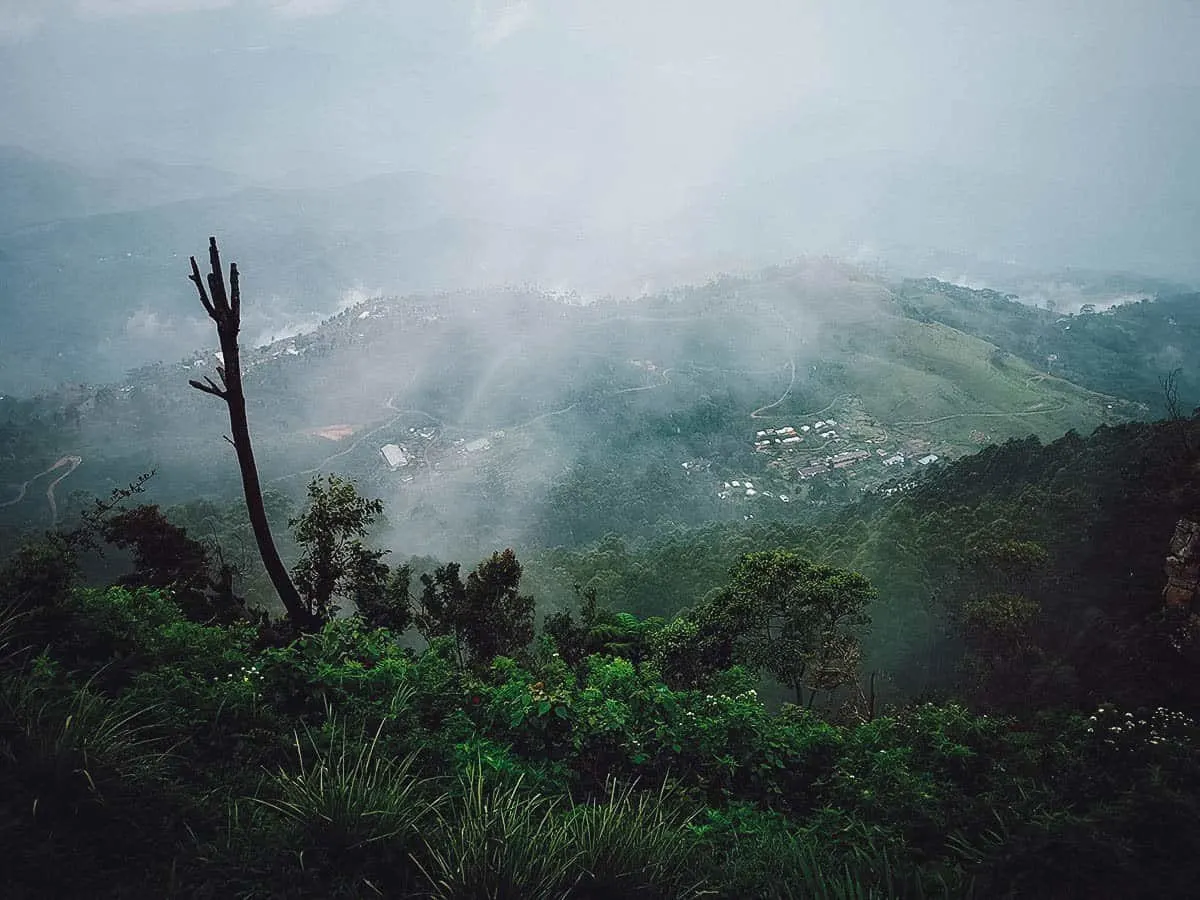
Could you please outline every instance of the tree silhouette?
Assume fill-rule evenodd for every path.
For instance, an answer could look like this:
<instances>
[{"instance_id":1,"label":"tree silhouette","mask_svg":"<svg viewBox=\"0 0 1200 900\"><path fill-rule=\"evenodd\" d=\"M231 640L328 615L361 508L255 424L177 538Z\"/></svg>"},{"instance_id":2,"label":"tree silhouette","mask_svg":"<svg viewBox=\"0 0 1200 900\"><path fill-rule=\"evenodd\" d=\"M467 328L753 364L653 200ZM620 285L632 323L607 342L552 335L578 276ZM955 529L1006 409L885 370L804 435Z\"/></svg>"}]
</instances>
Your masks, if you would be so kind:
<instances>
[{"instance_id":1,"label":"tree silhouette","mask_svg":"<svg viewBox=\"0 0 1200 900\"><path fill-rule=\"evenodd\" d=\"M194 255L190 259L192 273L189 279L196 285L203 307L217 326L223 365L217 367L220 387L207 375L203 381L189 380L191 387L225 400L229 413L233 443L239 464L249 519L264 566L290 620L300 628L312 628L321 624L303 601L278 553L265 510L260 481L252 448L240 367L238 336L240 328L240 289L237 263L230 264L229 287L227 292L215 237L210 237L209 250L211 271L207 276L207 291Z\"/></svg>"}]
</instances>

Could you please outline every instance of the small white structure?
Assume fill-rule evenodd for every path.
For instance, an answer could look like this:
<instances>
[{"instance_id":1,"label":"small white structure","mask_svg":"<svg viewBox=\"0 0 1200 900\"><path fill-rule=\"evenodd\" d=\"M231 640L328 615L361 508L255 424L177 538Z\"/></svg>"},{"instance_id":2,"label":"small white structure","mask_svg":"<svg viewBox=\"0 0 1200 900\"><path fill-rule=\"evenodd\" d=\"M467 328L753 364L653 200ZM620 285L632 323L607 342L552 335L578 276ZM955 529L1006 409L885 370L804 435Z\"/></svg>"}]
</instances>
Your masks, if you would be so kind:
<instances>
[{"instance_id":1,"label":"small white structure","mask_svg":"<svg viewBox=\"0 0 1200 900\"><path fill-rule=\"evenodd\" d=\"M800 430L803 432L807 432L810 431L810 426L806 425L802 425Z\"/></svg>"},{"instance_id":2,"label":"small white structure","mask_svg":"<svg viewBox=\"0 0 1200 900\"><path fill-rule=\"evenodd\" d=\"M883 460L883 464L886 466L892 466L904 463L905 459L903 455L898 454Z\"/></svg>"},{"instance_id":3,"label":"small white structure","mask_svg":"<svg viewBox=\"0 0 1200 900\"><path fill-rule=\"evenodd\" d=\"M939 460L939 456L932 454L927 455L918 460L918 463L923 466L926 466Z\"/></svg>"},{"instance_id":4,"label":"small white structure","mask_svg":"<svg viewBox=\"0 0 1200 900\"><path fill-rule=\"evenodd\" d=\"M822 420L814 423L813 428L819 430L826 426L826 422Z\"/></svg>"},{"instance_id":5,"label":"small white structure","mask_svg":"<svg viewBox=\"0 0 1200 900\"><path fill-rule=\"evenodd\" d=\"M399 445L391 444L387 444L380 448L380 453L386 463L393 471L408 465L408 457Z\"/></svg>"},{"instance_id":6,"label":"small white structure","mask_svg":"<svg viewBox=\"0 0 1200 900\"><path fill-rule=\"evenodd\" d=\"M732 487L741 487L741 482L736 480L731 482Z\"/></svg>"},{"instance_id":7,"label":"small white structure","mask_svg":"<svg viewBox=\"0 0 1200 900\"><path fill-rule=\"evenodd\" d=\"M756 495L757 491L751 488L746 490L745 494L748 498Z\"/></svg>"},{"instance_id":8,"label":"small white structure","mask_svg":"<svg viewBox=\"0 0 1200 900\"><path fill-rule=\"evenodd\" d=\"M802 438L798 436L794 435L783 439L782 444L793 444L801 442Z\"/></svg>"}]
</instances>

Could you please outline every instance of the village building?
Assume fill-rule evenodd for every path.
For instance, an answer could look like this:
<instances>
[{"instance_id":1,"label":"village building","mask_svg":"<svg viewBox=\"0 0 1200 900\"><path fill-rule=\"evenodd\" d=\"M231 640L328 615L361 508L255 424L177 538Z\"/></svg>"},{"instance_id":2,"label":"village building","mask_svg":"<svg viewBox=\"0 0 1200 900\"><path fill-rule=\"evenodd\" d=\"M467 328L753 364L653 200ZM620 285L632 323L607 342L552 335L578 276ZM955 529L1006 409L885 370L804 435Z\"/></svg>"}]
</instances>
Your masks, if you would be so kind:
<instances>
[{"instance_id":1,"label":"village building","mask_svg":"<svg viewBox=\"0 0 1200 900\"><path fill-rule=\"evenodd\" d=\"M939 456L932 454L927 455L918 460L918 463L923 466L926 466L939 460Z\"/></svg>"},{"instance_id":2,"label":"village building","mask_svg":"<svg viewBox=\"0 0 1200 900\"><path fill-rule=\"evenodd\" d=\"M870 458L870 453L865 450L854 450L837 454L830 458L830 462L834 468L839 469L849 467L859 460Z\"/></svg>"},{"instance_id":3,"label":"village building","mask_svg":"<svg viewBox=\"0 0 1200 900\"><path fill-rule=\"evenodd\" d=\"M409 460L403 449L398 445L389 443L380 448L380 453L388 467L393 471L406 466L409 464Z\"/></svg>"}]
</instances>

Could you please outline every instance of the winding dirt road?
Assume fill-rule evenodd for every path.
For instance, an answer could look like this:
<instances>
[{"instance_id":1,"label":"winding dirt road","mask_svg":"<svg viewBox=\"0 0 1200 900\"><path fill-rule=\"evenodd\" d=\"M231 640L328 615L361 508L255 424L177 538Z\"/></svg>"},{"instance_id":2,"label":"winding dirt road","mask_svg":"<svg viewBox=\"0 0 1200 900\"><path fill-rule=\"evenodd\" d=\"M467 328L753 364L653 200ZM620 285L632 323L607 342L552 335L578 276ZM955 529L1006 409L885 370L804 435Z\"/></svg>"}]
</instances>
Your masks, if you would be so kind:
<instances>
[{"instance_id":1,"label":"winding dirt road","mask_svg":"<svg viewBox=\"0 0 1200 900\"><path fill-rule=\"evenodd\" d=\"M19 485L18 495L13 499L0 504L0 508L16 505L24 499L29 485L36 481L43 476L67 465L67 470L50 482L46 490L46 496L51 514L51 527L57 524L58 512L55 494L55 488L61 481L74 472L82 462L82 457L74 455L69 455L61 458L51 466Z\"/></svg>"},{"instance_id":2,"label":"winding dirt road","mask_svg":"<svg viewBox=\"0 0 1200 900\"><path fill-rule=\"evenodd\" d=\"M784 392L778 399L771 403L754 410L750 415L751 419L769 418L762 415L765 411L779 406L788 398L794 385L796 374L794 358L789 360L789 364L791 371L791 376L789 384Z\"/></svg>"},{"instance_id":3,"label":"winding dirt road","mask_svg":"<svg viewBox=\"0 0 1200 900\"><path fill-rule=\"evenodd\" d=\"M1023 411L990 413L986 412L972 412L953 414L925 421L909 421L892 423L892 427L915 426L926 426L954 419L968 417L994 417L998 418L1009 417L1021 417L1058 412L1067 408L1069 404L1064 401L1060 406L1041 409L1031 409Z\"/></svg>"}]
</instances>

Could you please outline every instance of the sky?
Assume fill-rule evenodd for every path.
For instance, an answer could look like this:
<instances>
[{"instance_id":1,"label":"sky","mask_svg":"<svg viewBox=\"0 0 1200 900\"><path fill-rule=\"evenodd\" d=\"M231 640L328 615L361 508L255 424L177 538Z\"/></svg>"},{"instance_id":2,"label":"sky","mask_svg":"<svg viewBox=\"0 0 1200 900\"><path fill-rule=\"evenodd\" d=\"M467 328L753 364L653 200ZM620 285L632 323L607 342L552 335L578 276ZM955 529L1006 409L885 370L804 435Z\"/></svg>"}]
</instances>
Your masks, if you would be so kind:
<instances>
[{"instance_id":1,"label":"sky","mask_svg":"<svg viewBox=\"0 0 1200 900\"><path fill-rule=\"evenodd\" d=\"M1184 0L801 2L682 0L435 0L0 0L0 143L86 164L133 158L219 167L261 184L331 185L382 172L428 172L458 183L480 219L532 226L541 234L605 236L607 241L649 247L648 253L773 258L828 251L851 257L933 250L1026 265L1113 268L1167 277L1200 278L1194 252L1200 227L1200 57L1200 3Z\"/></svg>"}]
</instances>

